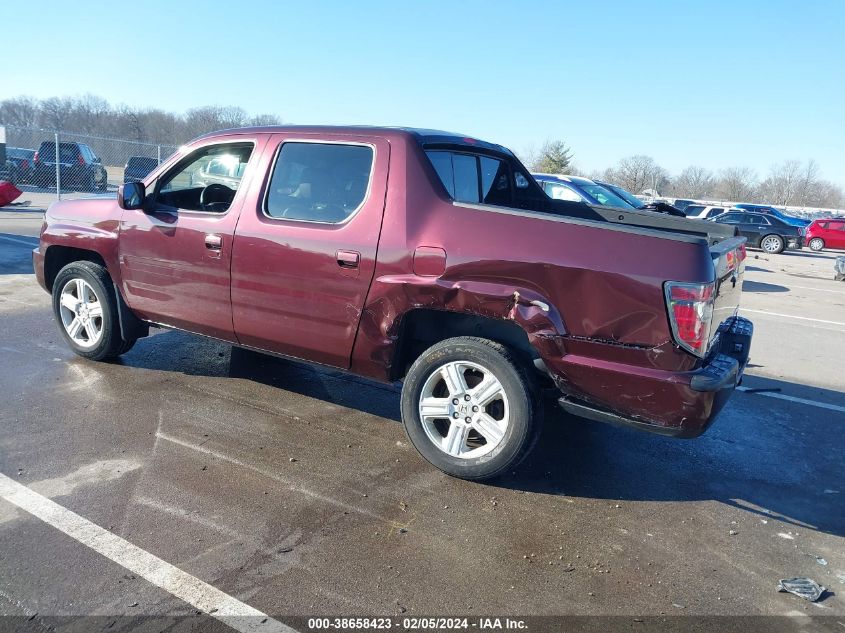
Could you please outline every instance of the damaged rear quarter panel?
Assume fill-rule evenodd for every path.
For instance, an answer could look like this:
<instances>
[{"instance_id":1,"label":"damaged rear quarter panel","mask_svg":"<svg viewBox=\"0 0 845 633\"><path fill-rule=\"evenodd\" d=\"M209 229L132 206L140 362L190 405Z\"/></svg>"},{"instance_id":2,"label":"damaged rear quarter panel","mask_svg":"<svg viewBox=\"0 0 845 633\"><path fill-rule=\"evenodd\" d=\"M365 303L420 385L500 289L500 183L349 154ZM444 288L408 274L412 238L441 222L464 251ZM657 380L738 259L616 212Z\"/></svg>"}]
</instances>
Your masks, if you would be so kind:
<instances>
[{"instance_id":1,"label":"damaged rear quarter panel","mask_svg":"<svg viewBox=\"0 0 845 633\"><path fill-rule=\"evenodd\" d=\"M623 227L567 219L505 208L455 204L438 196L420 148L411 142L396 151L394 164L405 164L405 170L392 171L375 275L361 319L352 365L354 371L383 379L388 375L402 316L412 309L429 308L511 320L525 329L530 342L544 360L563 357L571 344L583 352L595 348L598 358L678 371L692 368L696 359L673 348L662 287L665 280L712 281L712 265L706 245L627 230ZM438 277L419 276L413 273L413 253L419 245L443 248L447 257L445 273Z\"/></svg>"}]
</instances>

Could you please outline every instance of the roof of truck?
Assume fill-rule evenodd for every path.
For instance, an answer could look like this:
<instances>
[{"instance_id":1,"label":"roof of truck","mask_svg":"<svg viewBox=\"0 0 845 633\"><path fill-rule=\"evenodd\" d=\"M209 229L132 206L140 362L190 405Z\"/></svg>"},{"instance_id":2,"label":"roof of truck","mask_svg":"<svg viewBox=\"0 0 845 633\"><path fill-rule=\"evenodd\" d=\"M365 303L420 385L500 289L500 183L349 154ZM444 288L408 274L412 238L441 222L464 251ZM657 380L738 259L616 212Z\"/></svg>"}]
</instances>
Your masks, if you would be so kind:
<instances>
[{"instance_id":1,"label":"roof of truck","mask_svg":"<svg viewBox=\"0 0 845 633\"><path fill-rule=\"evenodd\" d=\"M376 126L326 126L298 125L277 125L275 126L262 126L226 129L206 134L198 138L205 138L231 134L278 133L291 132L320 134L324 133L358 135L413 136L423 145L463 145L483 148L511 155L511 151L502 146L465 135L441 130L423 128Z\"/></svg>"}]
</instances>

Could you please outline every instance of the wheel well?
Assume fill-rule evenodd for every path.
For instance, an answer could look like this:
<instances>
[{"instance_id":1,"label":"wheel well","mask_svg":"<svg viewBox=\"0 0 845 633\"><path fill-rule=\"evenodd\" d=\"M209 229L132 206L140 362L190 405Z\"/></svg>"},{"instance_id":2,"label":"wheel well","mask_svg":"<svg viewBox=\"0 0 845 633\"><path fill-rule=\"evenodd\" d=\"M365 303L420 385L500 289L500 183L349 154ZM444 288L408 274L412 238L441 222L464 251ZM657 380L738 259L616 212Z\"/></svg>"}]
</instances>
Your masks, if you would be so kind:
<instances>
[{"instance_id":1,"label":"wheel well","mask_svg":"<svg viewBox=\"0 0 845 633\"><path fill-rule=\"evenodd\" d=\"M496 341L508 347L527 364L540 357L529 342L526 332L518 325L512 321L469 314L427 309L415 309L404 315L400 325L400 331L391 369L391 380L397 380L404 377L413 362L430 346L442 340L459 336L476 336Z\"/></svg>"},{"instance_id":2,"label":"wheel well","mask_svg":"<svg viewBox=\"0 0 845 633\"><path fill-rule=\"evenodd\" d=\"M52 291L52 287L55 279L59 271L66 265L75 261L89 261L107 267L102 257L97 252L72 247L60 246L49 246L45 254L45 262L44 266L45 284L48 290Z\"/></svg>"}]
</instances>

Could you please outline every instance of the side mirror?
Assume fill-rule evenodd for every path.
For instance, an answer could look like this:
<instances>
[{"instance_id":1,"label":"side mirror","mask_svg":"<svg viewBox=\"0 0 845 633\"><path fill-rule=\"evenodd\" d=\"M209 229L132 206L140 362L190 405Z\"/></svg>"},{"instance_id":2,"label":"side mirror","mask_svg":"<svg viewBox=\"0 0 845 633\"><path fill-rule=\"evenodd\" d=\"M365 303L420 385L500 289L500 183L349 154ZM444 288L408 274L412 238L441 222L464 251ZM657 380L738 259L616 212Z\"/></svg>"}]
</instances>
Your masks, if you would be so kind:
<instances>
[{"instance_id":1,"label":"side mirror","mask_svg":"<svg viewBox=\"0 0 845 633\"><path fill-rule=\"evenodd\" d=\"M122 209L129 210L142 208L145 197L145 188L143 183L139 182L129 182L119 186L118 191L118 204Z\"/></svg>"}]
</instances>

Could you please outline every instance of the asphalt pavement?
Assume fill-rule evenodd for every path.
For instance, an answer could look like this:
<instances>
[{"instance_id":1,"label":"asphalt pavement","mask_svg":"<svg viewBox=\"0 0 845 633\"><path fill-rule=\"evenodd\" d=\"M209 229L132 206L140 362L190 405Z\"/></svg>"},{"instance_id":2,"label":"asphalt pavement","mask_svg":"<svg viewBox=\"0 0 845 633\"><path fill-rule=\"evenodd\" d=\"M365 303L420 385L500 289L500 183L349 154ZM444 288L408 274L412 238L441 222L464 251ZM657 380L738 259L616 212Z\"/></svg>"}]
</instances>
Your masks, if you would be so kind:
<instances>
[{"instance_id":1,"label":"asphalt pavement","mask_svg":"<svg viewBox=\"0 0 845 633\"><path fill-rule=\"evenodd\" d=\"M756 328L748 377L707 435L694 440L676 440L563 415L549 400L540 445L524 467L493 484L467 483L441 474L416 455L399 422L398 389L334 371L264 356L179 332L158 330L115 363L93 363L77 357L65 346L51 315L49 297L33 280L29 253L40 228L40 213L0 211L0 475L0 491L32 501L32 512L0 497L0 614L20 616L34 627L54 616L170 616L196 613L199 599L172 576L131 571L140 556L156 569L170 565L201 589L232 598L234 605L277 620L317 615L404 616L427 615L606 615L633 622L645 616L833 616L817 625L840 631L845 613L845 283L833 282L833 253L749 254L743 307ZM779 579L807 575L829 589L817 604L775 590ZM81 519L75 528L67 528L65 509ZM785 619L799 631L810 619Z\"/></svg>"}]
</instances>

